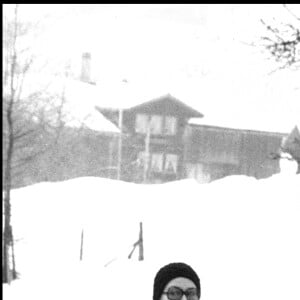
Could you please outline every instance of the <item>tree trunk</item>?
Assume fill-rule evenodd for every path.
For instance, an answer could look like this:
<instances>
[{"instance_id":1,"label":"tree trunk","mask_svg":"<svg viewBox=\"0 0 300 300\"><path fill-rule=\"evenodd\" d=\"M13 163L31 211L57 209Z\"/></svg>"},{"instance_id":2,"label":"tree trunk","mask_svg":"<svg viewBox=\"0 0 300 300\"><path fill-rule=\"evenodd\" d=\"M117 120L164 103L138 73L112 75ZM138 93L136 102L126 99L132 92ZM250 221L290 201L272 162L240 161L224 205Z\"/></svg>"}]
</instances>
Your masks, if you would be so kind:
<instances>
[{"instance_id":1,"label":"tree trunk","mask_svg":"<svg viewBox=\"0 0 300 300\"><path fill-rule=\"evenodd\" d=\"M4 200L5 210L4 208L5 214L4 226L3 243L3 280L1 280L5 283L10 283L11 279L10 261L9 252L10 247L11 243L11 239L10 220L10 208L9 193L8 196L6 191Z\"/></svg>"},{"instance_id":2,"label":"tree trunk","mask_svg":"<svg viewBox=\"0 0 300 300\"><path fill-rule=\"evenodd\" d=\"M11 132L13 127L9 124L9 130L10 132L8 142L7 155L5 168L4 187L4 238L3 245L4 251L3 256L4 254L3 261L3 282L10 283L11 278L10 273L9 253L9 249L12 244L12 238L11 217L11 203L10 199L11 185L11 166L13 150L13 140Z\"/></svg>"},{"instance_id":3,"label":"tree trunk","mask_svg":"<svg viewBox=\"0 0 300 300\"><path fill-rule=\"evenodd\" d=\"M11 243L12 255L12 278L13 280L17 279L17 274L15 260L14 244L14 237L12 227L11 228L11 241L12 245Z\"/></svg>"},{"instance_id":4,"label":"tree trunk","mask_svg":"<svg viewBox=\"0 0 300 300\"><path fill-rule=\"evenodd\" d=\"M11 176L12 166L12 162L14 150L14 133L13 114L15 98L16 91L15 90L15 74L17 54L16 53L17 22L18 9L18 5L16 5L15 10L15 23L13 40L12 49L12 61L10 67L11 67L10 88L10 96L8 101L8 105L6 109L6 116L8 136L7 138L6 161L4 167L4 220L4 237L3 246L4 250L3 257L3 282L10 283L11 279L10 261L9 254L9 250L12 245L12 238L11 215L11 192L12 180Z\"/></svg>"}]
</instances>

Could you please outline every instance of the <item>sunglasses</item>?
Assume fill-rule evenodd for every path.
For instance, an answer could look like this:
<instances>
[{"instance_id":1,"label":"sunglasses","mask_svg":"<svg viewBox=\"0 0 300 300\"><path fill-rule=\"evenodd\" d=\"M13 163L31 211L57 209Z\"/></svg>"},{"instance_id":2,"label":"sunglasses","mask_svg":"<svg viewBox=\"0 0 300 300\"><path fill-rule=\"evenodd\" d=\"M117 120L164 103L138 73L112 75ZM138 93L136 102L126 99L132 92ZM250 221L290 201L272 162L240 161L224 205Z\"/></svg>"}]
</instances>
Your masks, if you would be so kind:
<instances>
[{"instance_id":1,"label":"sunglasses","mask_svg":"<svg viewBox=\"0 0 300 300\"><path fill-rule=\"evenodd\" d=\"M186 296L187 300L193 300L197 298L198 298L197 288L188 288L188 289L184 291L180 288L175 286L171 286L167 291L163 292L163 294L166 294L169 300L181 300L184 294Z\"/></svg>"}]
</instances>

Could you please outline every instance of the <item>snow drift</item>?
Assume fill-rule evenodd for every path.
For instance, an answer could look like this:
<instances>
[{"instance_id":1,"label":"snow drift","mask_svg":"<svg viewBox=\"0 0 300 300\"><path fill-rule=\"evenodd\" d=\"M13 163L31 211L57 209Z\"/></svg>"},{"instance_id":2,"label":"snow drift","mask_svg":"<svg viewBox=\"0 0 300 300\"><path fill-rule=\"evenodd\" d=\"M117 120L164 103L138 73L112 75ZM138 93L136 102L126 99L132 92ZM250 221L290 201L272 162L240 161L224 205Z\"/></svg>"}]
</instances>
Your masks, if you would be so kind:
<instances>
[{"instance_id":1,"label":"snow drift","mask_svg":"<svg viewBox=\"0 0 300 300\"><path fill-rule=\"evenodd\" d=\"M158 268L167 263L175 261L185 261L198 271L202 287L202 299L290 299L300 299L300 241L299 237L300 221L300 175L278 175L261 180L243 176L232 176L207 184L199 184L192 180L186 180L158 185L140 185L97 178L81 178L55 183L42 183L12 191L12 223L14 227L16 262L20 277L9 286L5 286L4 295L7 300L23 298L38 299L75 299L107 299L123 298L151 300L153 280ZM133 243L137 241L139 232L139 222L143 222L144 246L144 261L137 261L137 249L132 258L128 259ZM79 261L81 233L84 229L83 260Z\"/></svg>"}]
</instances>

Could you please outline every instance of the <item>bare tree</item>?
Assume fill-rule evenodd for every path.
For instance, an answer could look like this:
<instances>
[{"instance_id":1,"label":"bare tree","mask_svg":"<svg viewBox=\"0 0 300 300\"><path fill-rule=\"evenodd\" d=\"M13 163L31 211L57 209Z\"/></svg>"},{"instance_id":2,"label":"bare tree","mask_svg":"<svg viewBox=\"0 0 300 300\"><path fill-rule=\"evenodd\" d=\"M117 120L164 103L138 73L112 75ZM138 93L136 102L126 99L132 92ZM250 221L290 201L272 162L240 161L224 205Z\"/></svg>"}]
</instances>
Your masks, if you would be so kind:
<instances>
[{"instance_id":1,"label":"bare tree","mask_svg":"<svg viewBox=\"0 0 300 300\"><path fill-rule=\"evenodd\" d=\"M285 69L293 70L299 72L300 70L300 16L285 4L283 4L282 9L289 15L289 21L282 23L276 20L271 24L261 19L262 24L265 26L266 31L262 38L264 48L270 57L275 60L277 66L272 72ZM272 158L277 159L288 159L281 153L287 153L291 155L291 159L296 161L298 165L297 173L300 174L300 140L299 131L296 126L284 141L283 139L280 149L280 153L278 153Z\"/></svg>"},{"instance_id":2,"label":"bare tree","mask_svg":"<svg viewBox=\"0 0 300 300\"><path fill-rule=\"evenodd\" d=\"M17 53L16 49L18 30L17 26L18 18L18 7L16 4L14 14L14 21L15 26L11 26L11 23L5 22L6 27L4 33L4 45L7 51L4 56L6 61L4 72L4 86L3 109L4 130L3 135L3 143L4 149L3 153L4 165L3 169L4 175L3 177L4 181L4 219L5 217L4 226L3 249L3 264L2 268L3 282L9 282L11 281L9 251L13 246L13 239L11 223L11 207L10 194L12 183L12 170L14 147L14 128L13 113L17 95L16 81L17 67ZM17 278L14 270L13 275L13 279Z\"/></svg>"},{"instance_id":3,"label":"bare tree","mask_svg":"<svg viewBox=\"0 0 300 300\"><path fill-rule=\"evenodd\" d=\"M300 69L300 16L297 16L285 3L282 8L287 12L290 17L290 22L282 23L276 20L272 22L261 19L261 23L265 26L266 30L265 34L261 38L263 43L262 44L263 47L267 52L276 62L278 66L275 70L288 68L298 70Z\"/></svg>"},{"instance_id":4,"label":"bare tree","mask_svg":"<svg viewBox=\"0 0 300 300\"><path fill-rule=\"evenodd\" d=\"M37 23L25 22L20 20L20 7L17 3L16 5L9 5L9 9L14 8L11 15L4 10L3 47L4 51L3 56L4 61L3 66L3 117L3 183L4 191L3 195L4 207L3 257L2 262L2 268L3 282L9 282L17 277L15 265L15 258L10 256L13 254L13 232L11 222L11 190L18 179L23 173L28 163L47 150L49 146L46 141L45 136L59 128L56 123L60 120L61 114L61 105L57 105L56 97L46 93L47 86L42 87L37 84L29 90L30 85L29 80L31 70L37 57L31 49L30 44L23 42L38 28ZM25 93L24 88L28 88Z\"/></svg>"}]
</instances>

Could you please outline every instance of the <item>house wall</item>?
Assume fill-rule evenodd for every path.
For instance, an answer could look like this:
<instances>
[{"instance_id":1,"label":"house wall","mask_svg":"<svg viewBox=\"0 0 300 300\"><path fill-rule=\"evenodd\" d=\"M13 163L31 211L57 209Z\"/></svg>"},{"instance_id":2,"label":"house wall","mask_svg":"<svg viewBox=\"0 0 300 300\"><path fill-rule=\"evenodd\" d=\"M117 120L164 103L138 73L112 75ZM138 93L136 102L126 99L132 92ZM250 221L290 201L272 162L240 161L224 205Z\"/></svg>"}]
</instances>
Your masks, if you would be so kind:
<instances>
[{"instance_id":1,"label":"house wall","mask_svg":"<svg viewBox=\"0 0 300 300\"><path fill-rule=\"evenodd\" d=\"M243 175L252 176L256 178L265 178L279 172L279 165L278 160L272 159L272 153L277 153L284 135L282 134L252 131L248 130L239 130L207 126L196 126L192 125L187 128L185 136L185 151L184 155L185 167L185 176L195 178L201 182L208 182L230 175Z\"/></svg>"},{"instance_id":2,"label":"house wall","mask_svg":"<svg viewBox=\"0 0 300 300\"><path fill-rule=\"evenodd\" d=\"M123 139L122 156L122 179L127 181L142 182L144 174L144 167L139 166L138 156L138 152L146 152L146 137L142 135L137 136L133 134L134 135L128 135ZM150 138L149 151L150 154L155 153L162 153L164 161L167 154L174 154L178 155L178 165L176 174L171 174L163 172L154 172L149 165L149 170L147 176L149 182L162 182L179 179L180 178L179 174L181 173L183 156L183 145L178 143L174 144L167 140L154 138Z\"/></svg>"},{"instance_id":3,"label":"house wall","mask_svg":"<svg viewBox=\"0 0 300 300\"><path fill-rule=\"evenodd\" d=\"M274 174L279 172L279 161L271 158L272 154L277 153L280 148L281 143L282 139L285 135L277 134L270 134L255 132L251 132L247 131L242 134L240 144L241 144L240 151L240 172L245 175L252 176L259 179L268 177Z\"/></svg>"},{"instance_id":4,"label":"house wall","mask_svg":"<svg viewBox=\"0 0 300 300\"><path fill-rule=\"evenodd\" d=\"M178 157L177 170L176 174L171 174L164 172L154 172L150 170L147 175L149 182L162 182L179 179L181 176L183 168L183 155L184 149L183 138L185 131L185 127L188 120L188 112L178 106L178 104L167 99L161 99L163 100L128 110L123 110L123 128L127 135L124 139L122 152L123 168L123 179L130 181L134 178L134 181L141 182L143 177L144 169L139 167L136 162L137 162L139 152L144 152L146 148L146 134L142 133L136 132L136 115L140 113L149 115L172 116L176 117L177 121L176 131L176 135L154 134L150 134L149 145L149 153L162 153L165 160L166 154L176 154Z\"/></svg>"}]
</instances>

